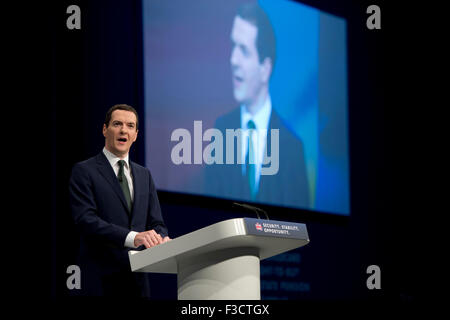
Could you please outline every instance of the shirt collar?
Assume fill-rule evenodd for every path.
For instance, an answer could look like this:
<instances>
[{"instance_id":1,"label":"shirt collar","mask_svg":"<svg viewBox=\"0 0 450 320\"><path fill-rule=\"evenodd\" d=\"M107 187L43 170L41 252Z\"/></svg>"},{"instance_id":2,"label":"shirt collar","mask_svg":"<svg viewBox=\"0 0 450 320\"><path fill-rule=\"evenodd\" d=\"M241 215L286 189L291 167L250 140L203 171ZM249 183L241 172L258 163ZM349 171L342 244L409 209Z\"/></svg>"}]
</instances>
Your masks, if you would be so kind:
<instances>
[{"instance_id":1,"label":"shirt collar","mask_svg":"<svg viewBox=\"0 0 450 320\"><path fill-rule=\"evenodd\" d=\"M105 146L103 149L103 152L111 165L114 169L114 167L120 159L125 161L125 166L128 170L129 166L129 154L128 154L122 159L109 151L108 151Z\"/></svg>"},{"instance_id":2,"label":"shirt collar","mask_svg":"<svg viewBox=\"0 0 450 320\"><path fill-rule=\"evenodd\" d=\"M246 105L241 105L241 128L247 129L247 124L249 120L254 120L255 124L257 130L262 129L267 129L269 125L269 120L272 108L271 99L270 95L267 96L261 109L254 115L247 111Z\"/></svg>"}]
</instances>

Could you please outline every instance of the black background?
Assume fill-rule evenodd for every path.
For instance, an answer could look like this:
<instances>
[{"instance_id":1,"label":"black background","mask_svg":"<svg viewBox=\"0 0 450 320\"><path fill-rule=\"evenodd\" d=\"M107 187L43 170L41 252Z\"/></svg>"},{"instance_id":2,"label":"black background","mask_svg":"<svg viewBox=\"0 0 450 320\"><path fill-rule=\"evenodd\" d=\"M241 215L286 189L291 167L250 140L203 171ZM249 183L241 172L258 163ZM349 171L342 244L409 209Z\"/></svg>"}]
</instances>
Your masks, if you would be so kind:
<instances>
[{"instance_id":1,"label":"black background","mask_svg":"<svg viewBox=\"0 0 450 320\"><path fill-rule=\"evenodd\" d=\"M13 24L11 65L17 90L12 91L11 116L25 121L12 122L13 127L19 126L18 142L10 150L15 160L13 198L18 209L7 227L12 231L18 261L13 278L14 297L54 301L70 299L65 283L67 266L75 263L78 239L70 217L67 186L73 164L97 154L105 144L101 129L105 113L112 104L126 103L135 107L143 119L142 56L140 1L61 1L25 7L19 17L27 22L26 27L20 23ZM382 14L382 30L366 29L366 8L372 2L360 1L302 1L302 3L348 18L349 95L351 186L351 217L347 219L333 219L325 215L314 216L306 212L276 211L274 218L307 223L311 243L299 251L302 256L302 274L312 285L311 293L293 298L309 301L420 301L424 292L423 288L428 276L423 267L427 258L423 214L428 193L423 181L427 173L423 169L425 156L416 148L423 145L424 137L411 132L420 118L414 108L422 103L417 76L423 70L415 58L420 51L423 35L408 28L409 12L378 1ZM224 202L213 203L206 198L193 198L161 192L160 199L165 220L173 238L221 220L242 215ZM154 299L176 299L176 278L165 275L152 275L152 294ZM82 15L82 30L67 30L65 9L72 4L80 5ZM366 267L372 264L380 265L382 290L368 290L366 286ZM134 161L144 164L144 140L138 138L130 155Z\"/></svg>"}]
</instances>

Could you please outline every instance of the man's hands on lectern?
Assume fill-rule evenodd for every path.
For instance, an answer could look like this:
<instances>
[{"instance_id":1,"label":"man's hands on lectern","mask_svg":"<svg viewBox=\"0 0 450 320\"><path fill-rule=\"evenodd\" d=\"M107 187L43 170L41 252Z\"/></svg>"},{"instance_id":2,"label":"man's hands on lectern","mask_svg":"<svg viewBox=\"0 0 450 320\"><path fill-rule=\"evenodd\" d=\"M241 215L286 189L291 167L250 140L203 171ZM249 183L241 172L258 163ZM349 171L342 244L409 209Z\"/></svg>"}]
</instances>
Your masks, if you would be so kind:
<instances>
[{"instance_id":1,"label":"man's hands on lectern","mask_svg":"<svg viewBox=\"0 0 450 320\"><path fill-rule=\"evenodd\" d=\"M136 247L143 245L147 248L150 248L155 246L159 244L167 242L171 240L168 236L162 238L162 236L153 230L143 232L139 233L135 236L134 243Z\"/></svg>"}]
</instances>

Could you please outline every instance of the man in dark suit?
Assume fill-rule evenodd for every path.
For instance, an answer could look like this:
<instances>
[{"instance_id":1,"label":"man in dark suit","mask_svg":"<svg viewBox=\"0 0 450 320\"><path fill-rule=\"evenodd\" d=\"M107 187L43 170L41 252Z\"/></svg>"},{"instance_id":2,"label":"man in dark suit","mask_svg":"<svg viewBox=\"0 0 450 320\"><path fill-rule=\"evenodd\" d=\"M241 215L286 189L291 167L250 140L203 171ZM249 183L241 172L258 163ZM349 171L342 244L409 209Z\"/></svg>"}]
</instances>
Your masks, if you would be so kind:
<instances>
[{"instance_id":1,"label":"man in dark suit","mask_svg":"<svg viewBox=\"0 0 450 320\"><path fill-rule=\"evenodd\" d=\"M80 232L79 264L81 272L81 289L83 295L96 296L131 297L149 297L149 285L146 273L131 273L127 251L152 247L170 240L167 229L163 220L155 186L149 170L129 160L129 151L138 134L138 116L134 108L124 104L113 106L107 113L103 127L103 134L105 138L105 146L102 152L92 158L76 164L73 168L70 184L70 202L74 221Z\"/></svg>"},{"instance_id":2,"label":"man in dark suit","mask_svg":"<svg viewBox=\"0 0 450 320\"><path fill-rule=\"evenodd\" d=\"M269 90L269 82L276 59L275 36L269 18L259 5L251 3L242 5L235 16L231 33L232 49L230 60L232 70L233 92L234 97L241 106L216 120L215 128L220 130L225 138L227 129L240 129L254 132L241 140L240 145L235 144L234 155L241 154L241 160L236 158L234 164L217 164L207 165L205 177L205 192L209 195L247 201L251 201L277 205L309 208L309 194L302 141L296 137L284 124L280 117L273 108ZM268 166L277 165L279 170L273 174L264 174L264 169ZM272 162L264 165L264 155L279 151L279 154L272 154ZM278 130L279 140L272 141L271 136L272 129ZM274 148L274 143L278 143L278 149Z\"/></svg>"}]
</instances>

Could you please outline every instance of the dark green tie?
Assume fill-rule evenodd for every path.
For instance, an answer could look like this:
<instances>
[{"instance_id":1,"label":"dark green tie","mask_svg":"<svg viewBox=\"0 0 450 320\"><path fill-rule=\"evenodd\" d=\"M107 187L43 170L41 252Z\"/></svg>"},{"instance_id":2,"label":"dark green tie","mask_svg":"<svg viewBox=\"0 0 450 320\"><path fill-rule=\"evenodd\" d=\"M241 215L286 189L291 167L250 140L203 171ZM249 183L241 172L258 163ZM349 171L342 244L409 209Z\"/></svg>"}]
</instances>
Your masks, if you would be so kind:
<instances>
[{"instance_id":1,"label":"dark green tie","mask_svg":"<svg viewBox=\"0 0 450 320\"><path fill-rule=\"evenodd\" d=\"M118 161L119 167L118 178L119 182L124 194L128 207L129 211L131 212L132 207L132 203L130 191L127 179L126 178L124 172L124 168L125 162L124 160L120 160Z\"/></svg>"},{"instance_id":2,"label":"dark green tie","mask_svg":"<svg viewBox=\"0 0 450 320\"><path fill-rule=\"evenodd\" d=\"M256 184L255 180L256 170L256 158L254 146L252 136L256 133L254 129L256 129L255 123L250 119L247 124L247 128L249 129L249 137L248 150L246 160L247 166L246 171L247 169L247 177L249 185L250 191L251 200L255 200L256 196Z\"/></svg>"}]
</instances>

